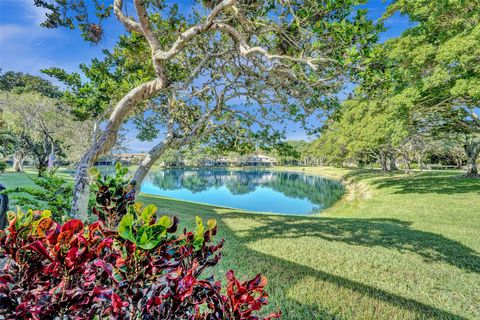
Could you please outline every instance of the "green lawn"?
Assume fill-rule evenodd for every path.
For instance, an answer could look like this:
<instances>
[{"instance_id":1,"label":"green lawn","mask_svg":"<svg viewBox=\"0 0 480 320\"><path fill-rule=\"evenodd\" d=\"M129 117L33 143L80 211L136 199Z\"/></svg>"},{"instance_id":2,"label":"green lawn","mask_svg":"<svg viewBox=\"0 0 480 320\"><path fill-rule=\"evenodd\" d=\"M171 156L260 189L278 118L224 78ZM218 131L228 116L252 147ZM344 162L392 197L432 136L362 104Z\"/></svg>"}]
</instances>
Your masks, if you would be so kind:
<instances>
[{"instance_id":1,"label":"green lawn","mask_svg":"<svg viewBox=\"0 0 480 320\"><path fill-rule=\"evenodd\" d=\"M259 271L269 278L270 304L267 311L281 309L285 319L480 319L480 180L459 178L459 171L441 171L417 173L412 175L396 174L384 175L371 171L324 168L308 168L304 171L345 179L349 191L343 200L320 216L308 217L246 214L240 211L177 201L149 195L140 195L140 202L157 204L161 213L179 216L184 226L193 227L194 215L217 218L220 229L219 237L226 238L222 261L216 271L220 275L232 267L240 277L251 277ZM26 182L25 176L13 172L0 176L0 182L12 187Z\"/></svg>"}]
</instances>

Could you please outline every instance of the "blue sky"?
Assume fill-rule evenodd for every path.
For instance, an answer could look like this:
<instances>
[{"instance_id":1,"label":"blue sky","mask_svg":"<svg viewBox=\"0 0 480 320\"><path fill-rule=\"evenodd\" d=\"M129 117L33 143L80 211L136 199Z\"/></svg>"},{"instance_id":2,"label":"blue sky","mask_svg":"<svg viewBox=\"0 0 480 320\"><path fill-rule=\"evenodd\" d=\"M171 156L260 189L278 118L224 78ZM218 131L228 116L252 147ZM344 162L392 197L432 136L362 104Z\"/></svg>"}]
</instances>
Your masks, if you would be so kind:
<instances>
[{"instance_id":1,"label":"blue sky","mask_svg":"<svg viewBox=\"0 0 480 320\"><path fill-rule=\"evenodd\" d=\"M69 71L78 71L78 64L87 63L93 58L102 56L101 49L112 48L118 36L124 32L122 25L112 18L108 19L105 23L105 38L99 45L93 46L81 40L80 34L77 30L59 29L46 29L39 26L43 19L45 12L33 5L33 0L0 0L0 67L3 72L13 70L42 76L40 69L51 67L59 67ZM410 24L407 17L396 15L386 21L387 31L381 35L381 41L400 35ZM150 142L141 142L136 139L134 130L129 130L128 136L129 146L132 151L146 151L154 144ZM365 7L369 9L370 16L375 19L379 18L383 13L386 4L381 0L371 0ZM305 133L295 123L288 126L287 136L291 139L306 139ZM179 4L180 10L189 10L193 4L194 0L170 0Z\"/></svg>"}]
</instances>

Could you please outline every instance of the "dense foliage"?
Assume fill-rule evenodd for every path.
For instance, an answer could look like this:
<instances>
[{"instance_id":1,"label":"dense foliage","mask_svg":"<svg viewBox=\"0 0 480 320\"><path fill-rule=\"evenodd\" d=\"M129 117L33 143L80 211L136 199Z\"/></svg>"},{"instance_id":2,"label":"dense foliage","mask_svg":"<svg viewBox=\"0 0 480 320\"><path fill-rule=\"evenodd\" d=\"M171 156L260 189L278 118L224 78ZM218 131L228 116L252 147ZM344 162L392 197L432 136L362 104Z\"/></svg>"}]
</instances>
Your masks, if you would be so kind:
<instances>
[{"instance_id":1,"label":"dense foliage","mask_svg":"<svg viewBox=\"0 0 480 320\"><path fill-rule=\"evenodd\" d=\"M127 174L128 172L128 168L122 167L120 163L115 164L115 175L101 175L97 168L93 168L89 171L94 183L93 194L95 198L96 206L93 207L93 214L106 224L107 227L111 229L116 227L120 221L127 213L128 207L134 204L135 197L134 182L128 180Z\"/></svg>"},{"instance_id":2,"label":"dense foliage","mask_svg":"<svg viewBox=\"0 0 480 320\"><path fill-rule=\"evenodd\" d=\"M359 84L337 112L328 121L322 136L315 144L317 151L331 162L344 163L353 162L359 165L377 160L383 170L396 169L395 165L387 168L387 160L393 165L397 159L409 173L412 161L417 161L420 167L431 149L438 147L438 141L449 150L449 157L459 164L466 163L466 176L479 177L476 163L480 152L479 90L480 78L479 58L480 38L480 12L477 2L451 1L403 0L393 2L388 6L384 19L396 13L408 16L414 23L398 37L390 39L373 47L365 61L365 69L359 73ZM458 148L463 149L462 159L458 160ZM452 141L456 141L456 146L450 148Z\"/></svg>"},{"instance_id":3,"label":"dense foliage","mask_svg":"<svg viewBox=\"0 0 480 320\"><path fill-rule=\"evenodd\" d=\"M20 72L8 71L0 75L0 91L6 91L13 92L18 94L30 92L36 92L41 94L47 97L54 98L60 98L62 95L62 93L58 87L54 85L50 82L40 77Z\"/></svg>"},{"instance_id":4,"label":"dense foliage","mask_svg":"<svg viewBox=\"0 0 480 320\"><path fill-rule=\"evenodd\" d=\"M220 251L225 241L214 243L213 238L217 232L216 220L211 219L204 225L202 219L196 217L196 230L177 233L178 219L165 216L156 219L156 206L134 203L134 190L126 188L125 180L121 178L123 171L119 166L120 175L110 179L98 176L97 207L93 210L100 220L87 225L79 220L69 220L62 225L53 219L50 210L9 213L9 227L0 232L0 256L8 259L0 275L0 310L7 319L73 318L80 319L260 319L256 314L267 301L267 295L264 290L266 278L260 275L249 281L239 282L232 271L228 271L226 292L222 291L221 283L210 277L205 279L202 275L205 270L216 265L221 257ZM272 314L263 319L279 318L280 314ZM118 226L114 228L120 216Z\"/></svg>"},{"instance_id":5,"label":"dense foliage","mask_svg":"<svg viewBox=\"0 0 480 320\"><path fill-rule=\"evenodd\" d=\"M69 210L68 209L72 200L72 191L73 187L72 183L57 175L53 171L41 177L31 178L35 185L36 186L26 186L9 189L5 191L13 201L14 200L16 205L26 209L31 209L33 210L37 208L46 207L50 210L53 218L58 221L62 221L68 217Z\"/></svg>"},{"instance_id":6,"label":"dense foliage","mask_svg":"<svg viewBox=\"0 0 480 320\"><path fill-rule=\"evenodd\" d=\"M92 129L92 123L88 121L79 122L74 120L71 114L69 106L60 101L58 97L53 98L43 93L47 89L27 84L23 87L9 86L1 86L1 81L6 81L0 78L0 152L3 157L13 157L15 171L23 171L23 161L27 158L31 158L36 166L40 175L53 168L57 160L76 161L90 141ZM34 78L44 86L52 86L47 80ZM29 75L23 75L27 77L33 77Z\"/></svg>"}]
</instances>

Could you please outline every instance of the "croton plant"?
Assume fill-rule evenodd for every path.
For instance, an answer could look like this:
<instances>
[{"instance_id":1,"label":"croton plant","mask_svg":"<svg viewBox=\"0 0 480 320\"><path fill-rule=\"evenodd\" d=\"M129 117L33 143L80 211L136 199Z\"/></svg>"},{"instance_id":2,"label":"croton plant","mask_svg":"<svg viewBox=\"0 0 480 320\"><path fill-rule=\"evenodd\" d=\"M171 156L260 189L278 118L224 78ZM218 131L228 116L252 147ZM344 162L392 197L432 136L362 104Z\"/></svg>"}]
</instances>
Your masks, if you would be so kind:
<instances>
[{"instance_id":1,"label":"croton plant","mask_svg":"<svg viewBox=\"0 0 480 320\"><path fill-rule=\"evenodd\" d=\"M208 220L204 226L202 218L196 217L196 230L177 232L178 219L165 216L157 218L156 206L134 203L131 190L117 191L118 185L106 186L98 179L99 187L95 212L100 219L90 225L73 219L61 224L55 221L49 210L9 213L9 226L0 232L0 257L7 262L0 273L0 313L7 319L206 319L259 319L258 312L267 302L267 295L264 290L266 278L260 275L246 282L239 282L232 270L226 274L227 286L222 290L221 282L201 276L204 271L218 263L224 241L212 242L217 230L216 220ZM262 319L280 318L280 313L274 313ZM120 209L121 220L113 213Z\"/></svg>"}]
</instances>

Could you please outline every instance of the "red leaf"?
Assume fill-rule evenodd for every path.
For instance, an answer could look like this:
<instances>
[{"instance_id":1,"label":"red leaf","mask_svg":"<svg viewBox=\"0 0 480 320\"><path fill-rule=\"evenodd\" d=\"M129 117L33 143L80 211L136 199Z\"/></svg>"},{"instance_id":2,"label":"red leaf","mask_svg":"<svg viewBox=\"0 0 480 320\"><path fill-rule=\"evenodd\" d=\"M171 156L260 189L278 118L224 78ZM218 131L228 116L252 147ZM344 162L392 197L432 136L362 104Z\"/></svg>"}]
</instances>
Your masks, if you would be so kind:
<instances>
[{"instance_id":1,"label":"red leaf","mask_svg":"<svg viewBox=\"0 0 480 320\"><path fill-rule=\"evenodd\" d=\"M115 278L113 277L112 273L113 267L110 263L106 263L106 262L100 259L95 259L94 264L94 265L103 269L109 276L113 281L117 282Z\"/></svg>"},{"instance_id":2,"label":"red leaf","mask_svg":"<svg viewBox=\"0 0 480 320\"><path fill-rule=\"evenodd\" d=\"M36 230L38 235L43 237L46 236L46 230L50 229L54 223L54 221L50 218L44 218L39 221L37 226L37 230Z\"/></svg>"},{"instance_id":3,"label":"red leaf","mask_svg":"<svg viewBox=\"0 0 480 320\"><path fill-rule=\"evenodd\" d=\"M70 220L63 225L60 231L60 233L58 237L58 242L63 243L68 243L74 235L82 231L84 226L82 221L80 220L72 219L74 220Z\"/></svg>"},{"instance_id":4,"label":"red leaf","mask_svg":"<svg viewBox=\"0 0 480 320\"><path fill-rule=\"evenodd\" d=\"M191 272L193 271L190 271L179 283L178 287L179 295L180 300L182 301L186 298L192 294L194 286L197 281L192 275Z\"/></svg>"},{"instance_id":5,"label":"red leaf","mask_svg":"<svg viewBox=\"0 0 480 320\"><path fill-rule=\"evenodd\" d=\"M247 282L245 286L246 286L248 290L256 290L261 289L265 287L267 283L267 281L266 277L262 276L259 273L255 278Z\"/></svg>"},{"instance_id":6,"label":"red leaf","mask_svg":"<svg viewBox=\"0 0 480 320\"><path fill-rule=\"evenodd\" d=\"M103 227L102 223L99 221L97 221L92 224L88 226L89 233L89 237L91 240L94 236L94 233L97 231L102 231Z\"/></svg>"},{"instance_id":7,"label":"red leaf","mask_svg":"<svg viewBox=\"0 0 480 320\"><path fill-rule=\"evenodd\" d=\"M24 249L25 251L29 250L37 252L43 256L51 261L53 261L53 259L49 254L42 242L39 240L38 240L34 242L26 245L21 248L20 249L17 253L17 261L21 260L19 255Z\"/></svg>"},{"instance_id":8,"label":"red leaf","mask_svg":"<svg viewBox=\"0 0 480 320\"><path fill-rule=\"evenodd\" d=\"M0 284L3 285L13 282L13 280L12 276L8 274L5 274L0 276Z\"/></svg>"},{"instance_id":9,"label":"red leaf","mask_svg":"<svg viewBox=\"0 0 480 320\"><path fill-rule=\"evenodd\" d=\"M78 248L76 247L72 247L67 253L65 260L67 268L71 268L76 264L78 255Z\"/></svg>"},{"instance_id":10,"label":"red leaf","mask_svg":"<svg viewBox=\"0 0 480 320\"><path fill-rule=\"evenodd\" d=\"M77 232L83 231L83 227L84 227L83 223L81 220L73 219L68 221L62 226L61 231L61 232L69 230L74 233L79 233Z\"/></svg>"},{"instance_id":11,"label":"red leaf","mask_svg":"<svg viewBox=\"0 0 480 320\"><path fill-rule=\"evenodd\" d=\"M60 224L59 224L55 222L54 223L46 232L46 236L47 240L50 245L55 245L57 242L58 236L60 232L61 228Z\"/></svg>"},{"instance_id":12,"label":"red leaf","mask_svg":"<svg viewBox=\"0 0 480 320\"><path fill-rule=\"evenodd\" d=\"M105 238L99 243L95 251L97 255L101 253L103 248L108 247L106 248L111 248L113 243L113 239L111 238Z\"/></svg>"},{"instance_id":13,"label":"red leaf","mask_svg":"<svg viewBox=\"0 0 480 320\"><path fill-rule=\"evenodd\" d=\"M126 307L130 304L127 302L122 300L119 295L117 295L114 291L112 294L111 300L112 298L112 303L114 314L116 314L120 313L120 312L123 307Z\"/></svg>"},{"instance_id":14,"label":"red leaf","mask_svg":"<svg viewBox=\"0 0 480 320\"><path fill-rule=\"evenodd\" d=\"M9 226L7 230L10 232L10 236L14 238L17 232L16 225L17 216L15 216L10 222Z\"/></svg>"}]
</instances>

